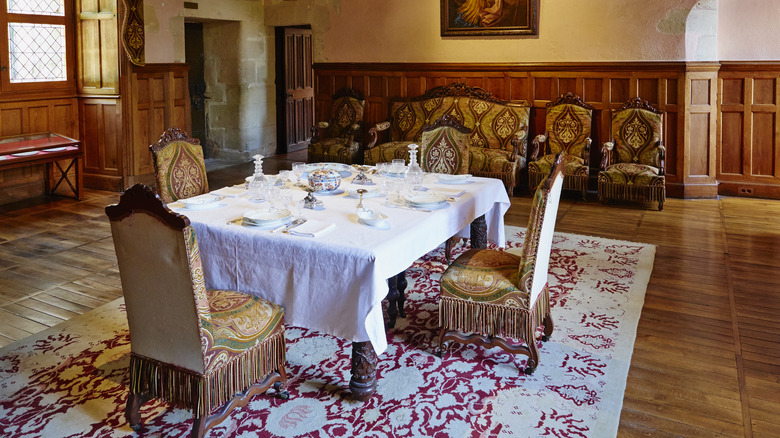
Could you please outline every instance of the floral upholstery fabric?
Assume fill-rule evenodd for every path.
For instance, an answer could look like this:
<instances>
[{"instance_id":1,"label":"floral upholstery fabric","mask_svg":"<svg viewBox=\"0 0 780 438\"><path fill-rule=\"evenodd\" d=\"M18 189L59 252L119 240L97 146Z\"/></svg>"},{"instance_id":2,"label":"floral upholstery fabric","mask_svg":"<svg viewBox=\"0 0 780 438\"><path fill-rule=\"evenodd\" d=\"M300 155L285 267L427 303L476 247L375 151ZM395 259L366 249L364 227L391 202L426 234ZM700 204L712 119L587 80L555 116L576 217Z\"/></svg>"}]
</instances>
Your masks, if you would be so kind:
<instances>
[{"instance_id":1,"label":"floral upholstery fabric","mask_svg":"<svg viewBox=\"0 0 780 438\"><path fill-rule=\"evenodd\" d=\"M588 169L584 166L584 162L581 157L568 155L564 155L565 174L568 175L583 176L587 177L588 173ZM545 176L549 174L554 162L556 156L553 154L548 154L535 161L529 163L529 171Z\"/></svg>"},{"instance_id":2,"label":"floral upholstery fabric","mask_svg":"<svg viewBox=\"0 0 780 438\"><path fill-rule=\"evenodd\" d=\"M441 281L441 291L442 297L450 297L482 303L498 304L518 307L527 305L528 294L523 292L518 288L519 282L519 268L521 261L520 257L505 251L471 249L457 258L448 268L442 276Z\"/></svg>"},{"instance_id":3,"label":"floral upholstery fabric","mask_svg":"<svg viewBox=\"0 0 780 438\"><path fill-rule=\"evenodd\" d=\"M349 139L345 138L327 138L315 143L311 143L308 149L310 161L329 161L349 164L358 163L360 156L360 149L347 144ZM323 156L317 160L316 156Z\"/></svg>"},{"instance_id":4,"label":"floral upholstery fabric","mask_svg":"<svg viewBox=\"0 0 780 438\"><path fill-rule=\"evenodd\" d=\"M329 133L328 137L332 138L337 137L344 137L348 136L352 126L355 124L363 121L365 106L365 102L351 97L343 97L334 101L333 106L333 115L328 127Z\"/></svg>"},{"instance_id":5,"label":"floral upholstery fabric","mask_svg":"<svg viewBox=\"0 0 780 438\"><path fill-rule=\"evenodd\" d=\"M381 162L390 162L394 159L405 159L407 163L409 162L408 146L415 142L411 141L394 141L392 142L384 143L376 147L364 151L364 164L369 165L374 165Z\"/></svg>"},{"instance_id":6,"label":"floral upholstery fabric","mask_svg":"<svg viewBox=\"0 0 780 438\"><path fill-rule=\"evenodd\" d=\"M640 164L626 163L618 163L611 166L605 171L600 172L598 177L599 183L608 183L635 186L663 187L665 182L664 176L659 176L659 168Z\"/></svg>"},{"instance_id":7,"label":"floral upholstery fabric","mask_svg":"<svg viewBox=\"0 0 780 438\"><path fill-rule=\"evenodd\" d=\"M153 153L157 191L158 195L166 202L172 202L183 198L187 198L209 192L205 163L201 146L183 141L173 141L160 150Z\"/></svg>"},{"instance_id":8,"label":"floral upholstery fabric","mask_svg":"<svg viewBox=\"0 0 780 438\"><path fill-rule=\"evenodd\" d=\"M454 128L444 126L431 131L427 131L422 134L421 155L421 166L424 171L448 174L466 174L469 172L470 158L468 133L461 132Z\"/></svg>"},{"instance_id":9,"label":"floral upholstery fabric","mask_svg":"<svg viewBox=\"0 0 780 438\"><path fill-rule=\"evenodd\" d=\"M547 145L549 149L549 153L554 155L560 152L564 152L569 155L581 157L584 149L591 134L591 110L572 104L560 104L548 108L546 119L546 131L548 134Z\"/></svg>"},{"instance_id":10,"label":"floral upholstery fabric","mask_svg":"<svg viewBox=\"0 0 780 438\"><path fill-rule=\"evenodd\" d=\"M652 166L658 166L658 143L662 130L662 115L640 109L627 109L615 113L612 122L612 138L614 139L616 155L615 163L634 163Z\"/></svg>"},{"instance_id":11,"label":"floral upholstery fabric","mask_svg":"<svg viewBox=\"0 0 780 438\"><path fill-rule=\"evenodd\" d=\"M359 163L362 157L360 150L353 145L350 141L359 141L359 131L355 132L353 126L363 121L366 101L347 96L335 99L332 108L332 116L327 128L323 130L322 137L316 142L314 138L308 147L309 161L315 162L324 161L330 161L350 164Z\"/></svg>"},{"instance_id":12,"label":"floral upholstery fabric","mask_svg":"<svg viewBox=\"0 0 780 438\"><path fill-rule=\"evenodd\" d=\"M202 331L201 337L203 345L207 374L217 367L223 365L250 348L254 347L279 329L283 323L284 311L279 305L248 294L223 290L208 290L207 295L210 317L201 319Z\"/></svg>"}]
</instances>

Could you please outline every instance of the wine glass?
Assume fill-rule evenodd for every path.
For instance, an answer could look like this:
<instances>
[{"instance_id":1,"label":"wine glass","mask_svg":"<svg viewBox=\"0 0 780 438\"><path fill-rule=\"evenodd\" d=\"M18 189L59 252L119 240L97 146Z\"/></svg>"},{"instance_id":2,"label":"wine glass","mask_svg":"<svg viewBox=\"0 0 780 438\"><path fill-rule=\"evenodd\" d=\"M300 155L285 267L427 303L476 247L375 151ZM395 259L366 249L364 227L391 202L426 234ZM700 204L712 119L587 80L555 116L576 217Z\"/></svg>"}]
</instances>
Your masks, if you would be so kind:
<instances>
[{"instance_id":1,"label":"wine glass","mask_svg":"<svg viewBox=\"0 0 780 438\"><path fill-rule=\"evenodd\" d=\"M297 184L301 186L301 178L303 174L305 171L305 164L307 163L301 162L293 162L292 165L292 171L296 177L297 179Z\"/></svg>"}]
</instances>

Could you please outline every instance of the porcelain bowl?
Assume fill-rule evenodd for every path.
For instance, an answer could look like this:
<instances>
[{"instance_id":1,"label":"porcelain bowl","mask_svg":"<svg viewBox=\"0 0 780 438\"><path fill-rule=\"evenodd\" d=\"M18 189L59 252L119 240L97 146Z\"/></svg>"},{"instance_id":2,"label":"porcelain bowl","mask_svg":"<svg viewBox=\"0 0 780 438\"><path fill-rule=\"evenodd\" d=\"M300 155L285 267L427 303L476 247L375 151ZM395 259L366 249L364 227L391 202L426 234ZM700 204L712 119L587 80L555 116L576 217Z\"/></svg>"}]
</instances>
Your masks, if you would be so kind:
<instances>
[{"instance_id":1,"label":"porcelain bowl","mask_svg":"<svg viewBox=\"0 0 780 438\"><path fill-rule=\"evenodd\" d=\"M388 217L380 212L374 210L368 209L360 209L357 211L357 215L362 222L368 225L375 226L379 225L387 220Z\"/></svg>"},{"instance_id":2,"label":"porcelain bowl","mask_svg":"<svg viewBox=\"0 0 780 438\"><path fill-rule=\"evenodd\" d=\"M334 170L320 169L308 172L308 180L309 186L318 191L332 191L337 189L340 185L342 179L340 173Z\"/></svg>"}]
</instances>

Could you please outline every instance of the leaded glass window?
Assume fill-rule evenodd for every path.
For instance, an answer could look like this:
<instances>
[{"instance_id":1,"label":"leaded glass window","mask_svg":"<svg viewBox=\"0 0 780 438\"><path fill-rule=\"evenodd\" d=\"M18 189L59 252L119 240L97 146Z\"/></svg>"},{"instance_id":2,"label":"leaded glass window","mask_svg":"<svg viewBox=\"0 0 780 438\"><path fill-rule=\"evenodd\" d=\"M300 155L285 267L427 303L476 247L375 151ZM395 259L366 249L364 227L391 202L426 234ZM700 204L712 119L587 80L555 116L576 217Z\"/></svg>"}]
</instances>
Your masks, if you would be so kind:
<instances>
[{"instance_id":1,"label":"leaded glass window","mask_svg":"<svg viewBox=\"0 0 780 438\"><path fill-rule=\"evenodd\" d=\"M57 25L26 23L9 23L10 80L12 83L27 82L60 81L66 80L66 56L65 25Z\"/></svg>"},{"instance_id":2,"label":"leaded glass window","mask_svg":"<svg viewBox=\"0 0 780 438\"><path fill-rule=\"evenodd\" d=\"M64 16L64 0L8 0L8 13L41 15Z\"/></svg>"}]
</instances>

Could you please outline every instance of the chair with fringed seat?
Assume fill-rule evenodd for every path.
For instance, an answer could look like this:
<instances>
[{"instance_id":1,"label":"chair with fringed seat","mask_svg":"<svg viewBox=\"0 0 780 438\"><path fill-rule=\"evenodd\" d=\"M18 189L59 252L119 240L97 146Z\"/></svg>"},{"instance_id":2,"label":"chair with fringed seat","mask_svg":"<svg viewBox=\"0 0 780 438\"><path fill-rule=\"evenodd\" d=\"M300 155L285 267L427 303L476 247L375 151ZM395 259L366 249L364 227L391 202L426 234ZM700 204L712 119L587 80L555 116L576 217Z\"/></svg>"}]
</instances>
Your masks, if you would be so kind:
<instances>
[{"instance_id":1,"label":"chair with fringed seat","mask_svg":"<svg viewBox=\"0 0 780 438\"><path fill-rule=\"evenodd\" d=\"M602 151L601 170L598 175L598 197L603 202L610 200L621 200L639 202L657 202L659 211L663 209L665 198L665 149L661 141L663 132L661 111L653 107L649 102L637 97L631 100L612 113L611 130L612 140L604 144Z\"/></svg>"},{"instance_id":2,"label":"chair with fringed seat","mask_svg":"<svg viewBox=\"0 0 780 438\"><path fill-rule=\"evenodd\" d=\"M548 270L553 234L563 180L564 163L563 154L557 154L549 176L536 188L521 255L516 255L507 251L491 249L470 249L453 261L441 277L441 296L439 304L439 355L443 354L444 342L449 341L493 347L499 347L510 354L524 354L529 356L524 373L529 374L535 370L539 362L539 355L536 343L536 331L540 324L544 324L542 340L546 341L553 332L548 285Z\"/></svg>"},{"instance_id":3,"label":"chair with fringed seat","mask_svg":"<svg viewBox=\"0 0 780 438\"><path fill-rule=\"evenodd\" d=\"M107 207L119 269L130 333L130 391L126 407L126 419L135 432L141 430L141 406L150 399L156 398L192 412L194 420L191 436L202 437L207 430L227 417L233 408L245 405L253 395L264 392L273 386L281 398L286 398L284 311L280 306L255 296L232 291L206 289L196 235L187 217L172 212L149 187L138 184L124 192L118 204Z\"/></svg>"},{"instance_id":4,"label":"chair with fringed seat","mask_svg":"<svg viewBox=\"0 0 780 438\"><path fill-rule=\"evenodd\" d=\"M455 175L468 175L470 163L470 147L471 143L470 136L471 130L462 125L458 120L451 116L445 114L439 118L432 124L423 128L421 143L421 166L423 171L437 173ZM460 240L456 237L450 237L445 244L445 257L448 263L451 261L452 246Z\"/></svg>"},{"instance_id":5,"label":"chair with fringed seat","mask_svg":"<svg viewBox=\"0 0 780 438\"><path fill-rule=\"evenodd\" d=\"M167 129L161 136L157 144L149 146L153 159L157 193L164 202L173 202L179 199L188 198L209 192L203 150L198 139L191 138L181 129L173 127Z\"/></svg>"},{"instance_id":6,"label":"chair with fringed seat","mask_svg":"<svg viewBox=\"0 0 780 438\"><path fill-rule=\"evenodd\" d=\"M591 139L591 124L593 107L569 91L546 105L547 111L545 122L545 134L538 135L532 142L533 150L528 164L529 180L529 188L533 189L548 176L553 165L557 154L563 153L565 167L563 189L581 191L583 199L587 199L587 195L589 175L589 163Z\"/></svg>"},{"instance_id":7,"label":"chair with fringed seat","mask_svg":"<svg viewBox=\"0 0 780 438\"><path fill-rule=\"evenodd\" d=\"M312 136L308 149L308 159L309 163L322 162L335 162L349 164L363 164L363 152L361 148L361 134L366 102L364 96L359 91L344 87L332 96L333 100L330 121L319 122L312 130Z\"/></svg>"}]
</instances>

